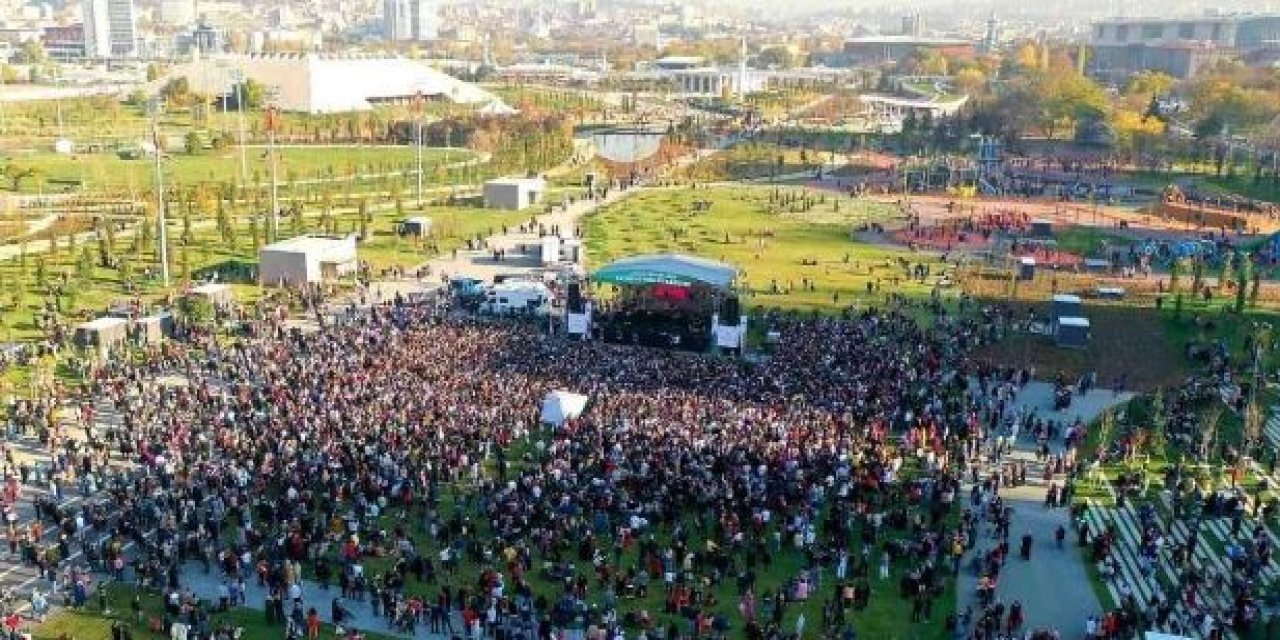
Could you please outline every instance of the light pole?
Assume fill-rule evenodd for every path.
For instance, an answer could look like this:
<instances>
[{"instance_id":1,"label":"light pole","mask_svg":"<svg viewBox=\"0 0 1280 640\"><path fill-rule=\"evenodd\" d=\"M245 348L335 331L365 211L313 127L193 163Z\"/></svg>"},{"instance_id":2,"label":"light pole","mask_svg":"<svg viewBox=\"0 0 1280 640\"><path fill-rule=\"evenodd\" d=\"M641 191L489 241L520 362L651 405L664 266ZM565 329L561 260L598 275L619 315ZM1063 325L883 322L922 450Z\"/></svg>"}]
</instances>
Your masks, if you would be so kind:
<instances>
[{"instance_id":1,"label":"light pole","mask_svg":"<svg viewBox=\"0 0 1280 640\"><path fill-rule=\"evenodd\" d=\"M167 289L170 285L170 281L167 246L167 234L166 211L161 155L162 151L158 126L158 116L162 107L159 99L155 98L150 102L154 165L157 199L157 219L160 266L163 286Z\"/></svg>"},{"instance_id":2,"label":"light pole","mask_svg":"<svg viewBox=\"0 0 1280 640\"><path fill-rule=\"evenodd\" d=\"M238 115L238 130L241 180L242 188L247 188L248 182L247 155L246 144L244 112L245 93L244 84L244 75L242 71L237 69L234 73L236 98Z\"/></svg>"},{"instance_id":3,"label":"light pole","mask_svg":"<svg viewBox=\"0 0 1280 640\"><path fill-rule=\"evenodd\" d=\"M5 128L4 112L3 101L0 101L0 135L3 135ZM5 81L3 69L0 69L0 89L3 89Z\"/></svg>"},{"instance_id":4,"label":"light pole","mask_svg":"<svg viewBox=\"0 0 1280 640\"><path fill-rule=\"evenodd\" d=\"M423 169L422 165L423 143L423 127L420 117L416 122L416 197L419 209L423 207Z\"/></svg>"},{"instance_id":5,"label":"light pole","mask_svg":"<svg viewBox=\"0 0 1280 640\"><path fill-rule=\"evenodd\" d=\"M275 134L279 118L279 111L274 103L268 107L266 115L266 129L268 133L268 147L270 182L270 213L267 224L268 236L268 243L275 243L278 238L278 191L277 168L277 157L275 147Z\"/></svg>"},{"instance_id":6,"label":"light pole","mask_svg":"<svg viewBox=\"0 0 1280 640\"><path fill-rule=\"evenodd\" d=\"M420 90L413 98L413 128L415 128L415 137L413 137L413 144L416 148L413 151L417 161L417 205L421 210L422 204L422 106L426 100Z\"/></svg>"}]
</instances>

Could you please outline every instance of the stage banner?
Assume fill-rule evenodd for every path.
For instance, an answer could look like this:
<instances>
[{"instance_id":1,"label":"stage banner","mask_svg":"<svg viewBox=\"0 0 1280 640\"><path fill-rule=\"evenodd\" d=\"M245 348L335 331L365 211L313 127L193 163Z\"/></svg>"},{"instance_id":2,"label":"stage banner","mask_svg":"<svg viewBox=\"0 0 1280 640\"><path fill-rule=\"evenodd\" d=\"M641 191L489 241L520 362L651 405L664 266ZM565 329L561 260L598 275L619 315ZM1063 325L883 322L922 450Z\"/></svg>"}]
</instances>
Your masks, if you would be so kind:
<instances>
[{"instance_id":1,"label":"stage banner","mask_svg":"<svg viewBox=\"0 0 1280 640\"><path fill-rule=\"evenodd\" d=\"M573 335L584 335L588 333L589 317L586 313L576 314L571 313L566 315L566 319L567 333Z\"/></svg>"},{"instance_id":2,"label":"stage banner","mask_svg":"<svg viewBox=\"0 0 1280 640\"><path fill-rule=\"evenodd\" d=\"M716 325L715 330L716 344L721 348L740 348L742 343L742 337L745 331L745 323L737 326L726 326Z\"/></svg>"}]
</instances>

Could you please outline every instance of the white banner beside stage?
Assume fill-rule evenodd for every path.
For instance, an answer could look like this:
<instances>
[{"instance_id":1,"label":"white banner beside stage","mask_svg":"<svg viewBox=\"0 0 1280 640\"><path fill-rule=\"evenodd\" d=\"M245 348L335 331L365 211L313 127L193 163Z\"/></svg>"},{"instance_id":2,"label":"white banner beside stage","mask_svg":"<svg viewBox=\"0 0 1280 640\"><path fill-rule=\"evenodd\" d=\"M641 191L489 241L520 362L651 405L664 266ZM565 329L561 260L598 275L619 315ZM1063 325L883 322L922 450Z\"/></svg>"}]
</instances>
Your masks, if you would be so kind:
<instances>
[{"instance_id":1,"label":"white banner beside stage","mask_svg":"<svg viewBox=\"0 0 1280 640\"><path fill-rule=\"evenodd\" d=\"M568 335L583 336L589 336L592 317L592 303L588 301L583 304L583 313L576 313L566 312L565 316L566 320L566 332Z\"/></svg>"},{"instance_id":2,"label":"white banner beside stage","mask_svg":"<svg viewBox=\"0 0 1280 640\"><path fill-rule=\"evenodd\" d=\"M747 328L747 316L743 315L739 317L738 325L724 326L719 324L718 314L713 316L713 336L717 347L724 349L741 349L743 345Z\"/></svg>"}]
</instances>

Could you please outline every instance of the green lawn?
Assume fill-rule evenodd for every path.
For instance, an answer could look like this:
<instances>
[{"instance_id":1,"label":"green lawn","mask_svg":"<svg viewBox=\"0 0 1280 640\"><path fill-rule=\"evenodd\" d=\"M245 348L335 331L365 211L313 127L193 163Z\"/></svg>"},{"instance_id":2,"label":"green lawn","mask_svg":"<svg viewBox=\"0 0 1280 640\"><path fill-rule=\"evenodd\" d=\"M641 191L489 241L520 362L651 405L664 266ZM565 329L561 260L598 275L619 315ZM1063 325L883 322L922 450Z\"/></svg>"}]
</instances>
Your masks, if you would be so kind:
<instances>
[{"instance_id":1,"label":"green lawn","mask_svg":"<svg viewBox=\"0 0 1280 640\"><path fill-rule=\"evenodd\" d=\"M1264 178L1256 180L1250 175L1238 175L1230 177L1207 177L1201 183L1211 191L1240 195L1249 198L1272 202L1280 202L1280 182L1270 178Z\"/></svg>"},{"instance_id":2,"label":"green lawn","mask_svg":"<svg viewBox=\"0 0 1280 640\"><path fill-rule=\"evenodd\" d=\"M65 237L59 239L58 251L0 261L0 341L31 341L44 337L36 316L53 298L48 295L49 287L67 280L56 300L60 319L69 327L103 313L110 304L131 299L124 282L126 274L135 283L135 295L154 302L167 295L158 277L159 263L154 253L155 241L145 248L135 245L135 237L122 234L114 240L113 254L123 263L120 268L104 268L95 261L100 244L81 240L72 251ZM388 267L414 268L436 255L462 246L468 238L491 235L505 225L516 225L528 219L535 211L513 212L462 206L428 206L421 209L407 207L402 215L392 208L370 209L369 240L359 246L359 256L377 272ZM228 263L256 265L257 259L251 237L251 223L247 217L232 218L235 232L229 240L213 225L193 219L189 244L183 244L183 221L177 217L169 219L170 263L173 287L179 286L187 275L197 277L202 270L217 269L225 277ZM297 225L290 217L280 219L280 238L327 231L320 214L312 209ZM54 366L51 361L39 367L9 367L0 378L0 384L15 392L24 393L36 372ZM422 241L395 234L400 218L420 215L433 219L433 236ZM357 232L360 225L356 209L334 209L330 230L341 233ZM265 292L254 283L235 284L238 302L253 302ZM259 245L264 244L265 227L258 224ZM90 265L82 264L85 249L91 253ZM147 268L154 274L148 279L143 276Z\"/></svg>"},{"instance_id":3,"label":"green lawn","mask_svg":"<svg viewBox=\"0 0 1280 640\"><path fill-rule=\"evenodd\" d=\"M91 597L88 605L82 610L66 609L51 616L42 624L35 626L32 633L33 640L104 640L110 637L112 623L118 619L129 624L135 640L168 636L168 629L162 635L149 631L148 622L152 619L163 619L163 601L159 595L144 593L142 599L143 623L134 622L131 604L136 589L122 585L106 586L108 610L105 614L100 611L98 597ZM261 640L284 637L284 624L267 624L263 611L249 608L237 608L228 612L212 615L212 628L216 629L225 624L244 629L244 639ZM332 625L324 625L320 638L336 638ZM390 636L368 632L363 636L370 640L390 640Z\"/></svg>"},{"instance_id":4,"label":"green lawn","mask_svg":"<svg viewBox=\"0 0 1280 640\"><path fill-rule=\"evenodd\" d=\"M687 177L696 181L722 181L746 179L760 179L775 176L815 171L820 166L829 161L829 153L813 150L796 149L768 143L748 142L713 154L687 167L683 172Z\"/></svg>"},{"instance_id":5,"label":"green lawn","mask_svg":"<svg viewBox=\"0 0 1280 640\"><path fill-rule=\"evenodd\" d=\"M20 181L19 190L24 192L59 191L78 185L84 190L112 189L149 190L154 183L153 161L149 158L125 160L112 153L63 155L50 152L18 152L0 156L0 166L9 161L18 166L36 170L36 176ZM339 178L360 174L412 173L416 168L416 150L412 147L378 147L358 146L336 147L315 146L307 148L282 148L278 150L277 179L281 184L292 181ZM179 151L169 155L164 162L166 178L171 183L190 185L200 182L217 183L239 182L241 167L239 150L234 147L218 151L206 150L194 155ZM423 149L424 174L428 181L434 181L436 167L472 159L475 155L467 150ZM269 185L270 165L265 148L246 148L247 174L252 185ZM14 186L7 180L3 187L6 191Z\"/></svg>"},{"instance_id":6,"label":"green lawn","mask_svg":"<svg viewBox=\"0 0 1280 640\"><path fill-rule=\"evenodd\" d=\"M1057 241L1057 249L1087 257L1097 257L1102 255L1105 251L1126 248L1134 244L1132 238L1110 233L1096 227L1076 226L1070 226L1054 230L1053 238Z\"/></svg>"},{"instance_id":7,"label":"green lawn","mask_svg":"<svg viewBox=\"0 0 1280 640\"><path fill-rule=\"evenodd\" d=\"M861 223L886 219L895 214L892 208L869 202L793 188L777 189L784 197L813 198L815 203L808 211L792 211L794 205L770 203L773 187L739 187L735 188L660 190L643 193L605 208L587 219L585 233L589 265L598 266L619 258L639 254L669 252L686 253L727 262L741 268L740 283L747 292L744 303L750 306L828 310L867 300L882 302L887 291L911 296L927 296L943 268L936 257L909 253L902 249L852 241L850 232ZM924 283L904 277L898 260L930 266L932 276ZM710 211L698 213L693 211L695 201L711 201ZM879 293L868 296L867 284L879 282ZM805 278L813 284L812 290L804 285Z\"/></svg>"}]
</instances>

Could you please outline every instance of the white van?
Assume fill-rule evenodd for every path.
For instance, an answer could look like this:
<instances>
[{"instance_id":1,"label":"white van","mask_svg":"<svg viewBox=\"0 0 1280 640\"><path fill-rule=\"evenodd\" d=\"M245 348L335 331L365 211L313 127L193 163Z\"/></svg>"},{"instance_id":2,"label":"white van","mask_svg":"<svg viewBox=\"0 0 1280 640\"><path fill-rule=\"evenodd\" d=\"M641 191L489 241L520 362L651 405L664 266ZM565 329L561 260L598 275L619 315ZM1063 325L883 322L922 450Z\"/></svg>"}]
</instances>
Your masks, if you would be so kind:
<instances>
[{"instance_id":1,"label":"white van","mask_svg":"<svg viewBox=\"0 0 1280 640\"><path fill-rule=\"evenodd\" d=\"M480 306L480 313L499 315L530 314L535 315L546 315L551 310L552 293L546 285L539 282L519 281L511 281L493 285L488 291L484 300Z\"/></svg>"}]
</instances>

